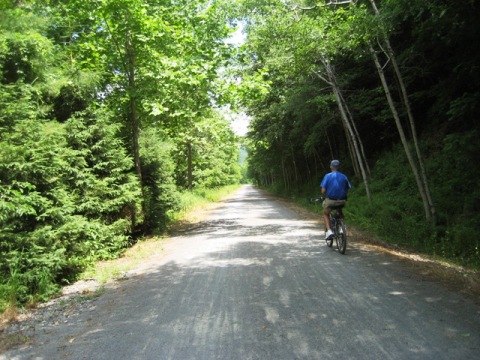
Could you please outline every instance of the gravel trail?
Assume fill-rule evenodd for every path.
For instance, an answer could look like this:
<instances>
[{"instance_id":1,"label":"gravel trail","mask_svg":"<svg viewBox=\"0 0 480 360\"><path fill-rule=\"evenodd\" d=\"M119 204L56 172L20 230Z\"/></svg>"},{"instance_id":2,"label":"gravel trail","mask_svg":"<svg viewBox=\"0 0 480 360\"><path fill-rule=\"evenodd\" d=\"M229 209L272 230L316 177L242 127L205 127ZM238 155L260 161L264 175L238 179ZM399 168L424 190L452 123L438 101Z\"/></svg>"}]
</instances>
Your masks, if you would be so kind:
<instances>
[{"instance_id":1,"label":"gravel trail","mask_svg":"<svg viewBox=\"0 0 480 360\"><path fill-rule=\"evenodd\" d=\"M0 359L129 359L336 359L480 359L480 306L471 299L440 284L423 278L400 260L387 254L369 250L351 241L345 256L324 245L322 225L317 221L303 216L251 186L244 186L197 226L177 234L167 241L164 253L145 264L97 298L90 300L71 313L65 321L53 319L34 325L32 340L24 346L2 353Z\"/></svg>"}]
</instances>

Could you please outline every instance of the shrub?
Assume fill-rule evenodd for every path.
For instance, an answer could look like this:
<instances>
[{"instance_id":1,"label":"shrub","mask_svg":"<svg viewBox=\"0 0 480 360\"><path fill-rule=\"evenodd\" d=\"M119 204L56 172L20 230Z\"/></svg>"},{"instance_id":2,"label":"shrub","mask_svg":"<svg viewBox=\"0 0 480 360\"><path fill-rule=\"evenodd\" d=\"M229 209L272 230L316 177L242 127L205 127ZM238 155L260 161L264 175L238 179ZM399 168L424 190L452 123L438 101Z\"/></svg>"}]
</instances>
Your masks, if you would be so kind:
<instances>
[{"instance_id":1,"label":"shrub","mask_svg":"<svg viewBox=\"0 0 480 360\"><path fill-rule=\"evenodd\" d=\"M180 201L179 194L176 187L174 177L175 164L171 156L174 146L169 142L165 138L160 132L154 129L150 129L141 133L140 142L142 169L142 180L144 204L145 215L144 228L147 231L163 230L167 223L169 211L179 209L180 205Z\"/></svg>"},{"instance_id":2,"label":"shrub","mask_svg":"<svg viewBox=\"0 0 480 360\"><path fill-rule=\"evenodd\" d=\"M108 122L108 115L99 110L94 114L85 112L71 119L64 125L54 122L18 121L0 144L0 198L0 248L2 255L0 266L0 291L3 301L17 301L23 303L36 298L44 298L57 290L58 284L74 280L80 271L97 259L107 259L116 256L128 243L128 238L141 196L138 182L132 172L133 161L126 155L121 142L116 137L117 128Z\"/></svg>"}]
</instances>

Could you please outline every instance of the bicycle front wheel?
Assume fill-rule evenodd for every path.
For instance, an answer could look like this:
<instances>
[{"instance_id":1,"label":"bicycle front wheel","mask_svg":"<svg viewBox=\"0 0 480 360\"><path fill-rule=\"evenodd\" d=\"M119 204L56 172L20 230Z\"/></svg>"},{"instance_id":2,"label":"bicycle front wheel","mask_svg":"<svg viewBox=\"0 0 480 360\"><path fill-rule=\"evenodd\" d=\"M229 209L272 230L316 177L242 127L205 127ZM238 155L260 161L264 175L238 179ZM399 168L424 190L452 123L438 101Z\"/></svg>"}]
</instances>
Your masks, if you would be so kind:
<instances>
[{"instance_id":1,"label":"bicycle front wheel","mask_svg":"<svg viewBox=\"0 0 480 360\"><path fill-rule=\"evenodd\" d=\"M347 245L347 240L346 227L344 221L340 221L337 223L336 240L338 250L341 254L345 254Z\"/></svg>"}]
</instances>

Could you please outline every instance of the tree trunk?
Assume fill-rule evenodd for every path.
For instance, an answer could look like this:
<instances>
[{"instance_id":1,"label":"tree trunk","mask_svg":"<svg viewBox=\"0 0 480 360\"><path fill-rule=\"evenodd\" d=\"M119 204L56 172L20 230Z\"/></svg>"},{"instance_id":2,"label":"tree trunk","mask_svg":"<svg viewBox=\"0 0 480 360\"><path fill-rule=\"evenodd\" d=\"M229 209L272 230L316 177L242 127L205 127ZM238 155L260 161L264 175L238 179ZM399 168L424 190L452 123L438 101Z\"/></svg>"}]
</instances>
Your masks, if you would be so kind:
<instances>
[{"instance_id":1,"label":"tree trunk","mask_svg":"<svg viewBox=\"0 0 480 360\"><path fill-rule=\"evenodd\" d=\"M325 129L325 135L327 139L328 144L330 152L330 158L333 159L334 157L334 153L330 138L328 135L327 129Z\"/></svg>"},{"instance_id":2,"label":"tree trunk","mask_svg":"<svg viewBox=\"0 0 480 360\"><path fill-rule=\"evenodd\" d=\"M126 48L128 56L128 71L129 93L130 119L131 124L132 128L133 144L133 149L134 161L136 173L141 183L142 181L142 174L140 157L139 142L139 122L136 110L136 90L135 67L135 53L131 41L131 35L129 32L127 35L127 41Z\"/></svg>"},{"instance_id":3,"label":"tree trunk","mask_svg":"<svg viewBox=\"0 0 480 360\"><path fill-rule=\"evenodd\" d=\"M282 171L284 183L284 187L287 191L288 189L288 185L287 176L286 172L285 165L284 157L282 155L282 162L281 160L282 166Z\"/></svg>"},{"instance_id":4,"label":"tree trunk","mask_svg":"<svg viewBox=\"0 0 480 360\"><path fill-rule=\"evenodd\" d=\"M319 176L319 164L321 168L322 162L322 160L316 148L314 148L315 166L315 174L317 179Z\"/></svg>"},{"instance_id":5,"label":"tree trunk","mask_svg":"<svg viewBox=\"0 0 480 360\"><path fill-rule=\"evenodd\" d=\"M298 183L298 173L296 161L294 151L292 142L290 140L290 149L292 158L292 162L294 170L294 174L295 182Z\"/></svg>"},{"instance_id":6,"label":"tree trunk","mask_svg":"<svg viewBox=\"0 0 480 360\"><path fill-rule=\"evenodd\" d=\"M307 169L309 179L310 178L312 174L311 168L310 166L309 159L304 152L304 159Z\"/></svg>"},{"instance_id":7,"label":"tree trunk","mask_svg":"<svg viewBox=\"0 0 480 360\"><path fill-rule=\"evenodd\" d=\"M427 196L425 190L423 182L421 180L416 163L413 158L402 126L401 121L392 98L384 72L377 55L372 45L370 45L370 51L372 55L384 89L385 94L397 127L403 147L413 172L417 185L420 195L421 195L424 206L426 220L429 222L431 221L431 212Z\"/></svg>"},{"instance_id":8,"label":"tree trunk","mask_svg":"<svg viewBox=\"0 0 480 360\"><path fill-rule=\"evenodd\" d=\"M338 92L341 98L341 100L345 106L344 105L348 117L351 121L352 128L356 139L357 139L361 154L361 158L365 159L364 160L364 163L368 178L369 176L370 178L371 174L370 167L369 167L366 155L365 154L363 143L361 140L361 137L356 126L356 122L354 120L353 122L353 117L348 107L344 97L343 96L342 92Z\"/></svg>"},{"instance_id":9,"label":"tree trunk","mask_svg":"<svg viewBox=\"0 0 480 360\"><path fill-rule=\"evenodd\" d=\"M187 186L189 191L191 191L193 187L193 171L192 150L192 146L190 141L188 141L187 144Z\"/></svg>"},{"instance_id":10,"label":"tree trunk","mask_svg":"<svg viewBox=\"0 0 480 360\"><path fill-rule=\"evenodd\" d=\"M329 61L325 59L321 59L322 62L326 70L328 79L327 78L327 83L331 86L335 96L343 122L349 136L352 141L355 155L358 159L358 163L360 167L360 170L365 187L366 193L369 203L371 203L371 196L369 187L368 182L368 177L365 168L366 159L362 155L358 142L357 136L353 130L351 124L354 120L348 117L349 112L346 109L348 108L341 93L341 91L336 81L336 77L333 69ZM323 79L320 75L319 77Z\"/></svg>"},{"instance_id":11,"label":"tree trunk","mask_svg":"<svg viewBox=\"0 0 480 360\"><path fill-rule=\"evenodd\" d=\"M361 175L361 173L359 165L359 160L357 156L355 156L355 154L353 144L351 139L346 130L345 128L345 131L348 145L348 149L350 154L350 156L352 159L352 165L354 169L354 172L355 176L360 177Z\"/></svg>"},{"instance_id":12,"label":"tree trunk","mask_svg":"<svg viewBox=\"0 0 480 360\"><path fill-rule=\"evenodd\" d=\"M382 33L383 41L387 50L386 54L392 63L397 80L400 87L402 97L402 101L406 111L409 122L412 137L417 157L417 159L420 169L425 192L427 199L432 222L436 223L436 211L428 184L428 180L419 145L418 140L415 123L404 81L392 47L387 35L382 27ZM369 0L377 17L380 17L380 13L374 0Z\"/></svg>"}]
</instances>

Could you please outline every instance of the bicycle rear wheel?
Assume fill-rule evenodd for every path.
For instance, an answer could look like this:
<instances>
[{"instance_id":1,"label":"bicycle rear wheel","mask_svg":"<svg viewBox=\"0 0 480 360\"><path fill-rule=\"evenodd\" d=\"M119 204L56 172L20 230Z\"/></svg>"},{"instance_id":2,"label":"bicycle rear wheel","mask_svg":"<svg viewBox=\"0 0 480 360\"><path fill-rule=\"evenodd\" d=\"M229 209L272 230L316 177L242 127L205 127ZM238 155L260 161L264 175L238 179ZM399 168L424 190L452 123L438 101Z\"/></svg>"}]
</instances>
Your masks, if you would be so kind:
<instances>
[{"instance_id":1,"label":"bicycle rear wheel","mask_svg":"<svg viewBox=\"0 0 480 360\"><path fill-rule=\"evenodd\" d=\"M328 247L332 247L333 243L333 237L329 237L331 238L325 240ZM327 231L327 230L325 227L325 235Z\"/></svg>"},{"instance_id":2,"label":"bicycle rear wheel","mask_svg":"<svg viewBox=\"0 0 480 360\"><path fill-rule=\"evenodd\" d=\"M339 251L341 254L345 254L347 245L347 239L346 228L345 224L343 220L339 220L337 224L336 235L336 239L337 247Z\"/></svg>"}]
</instances>

